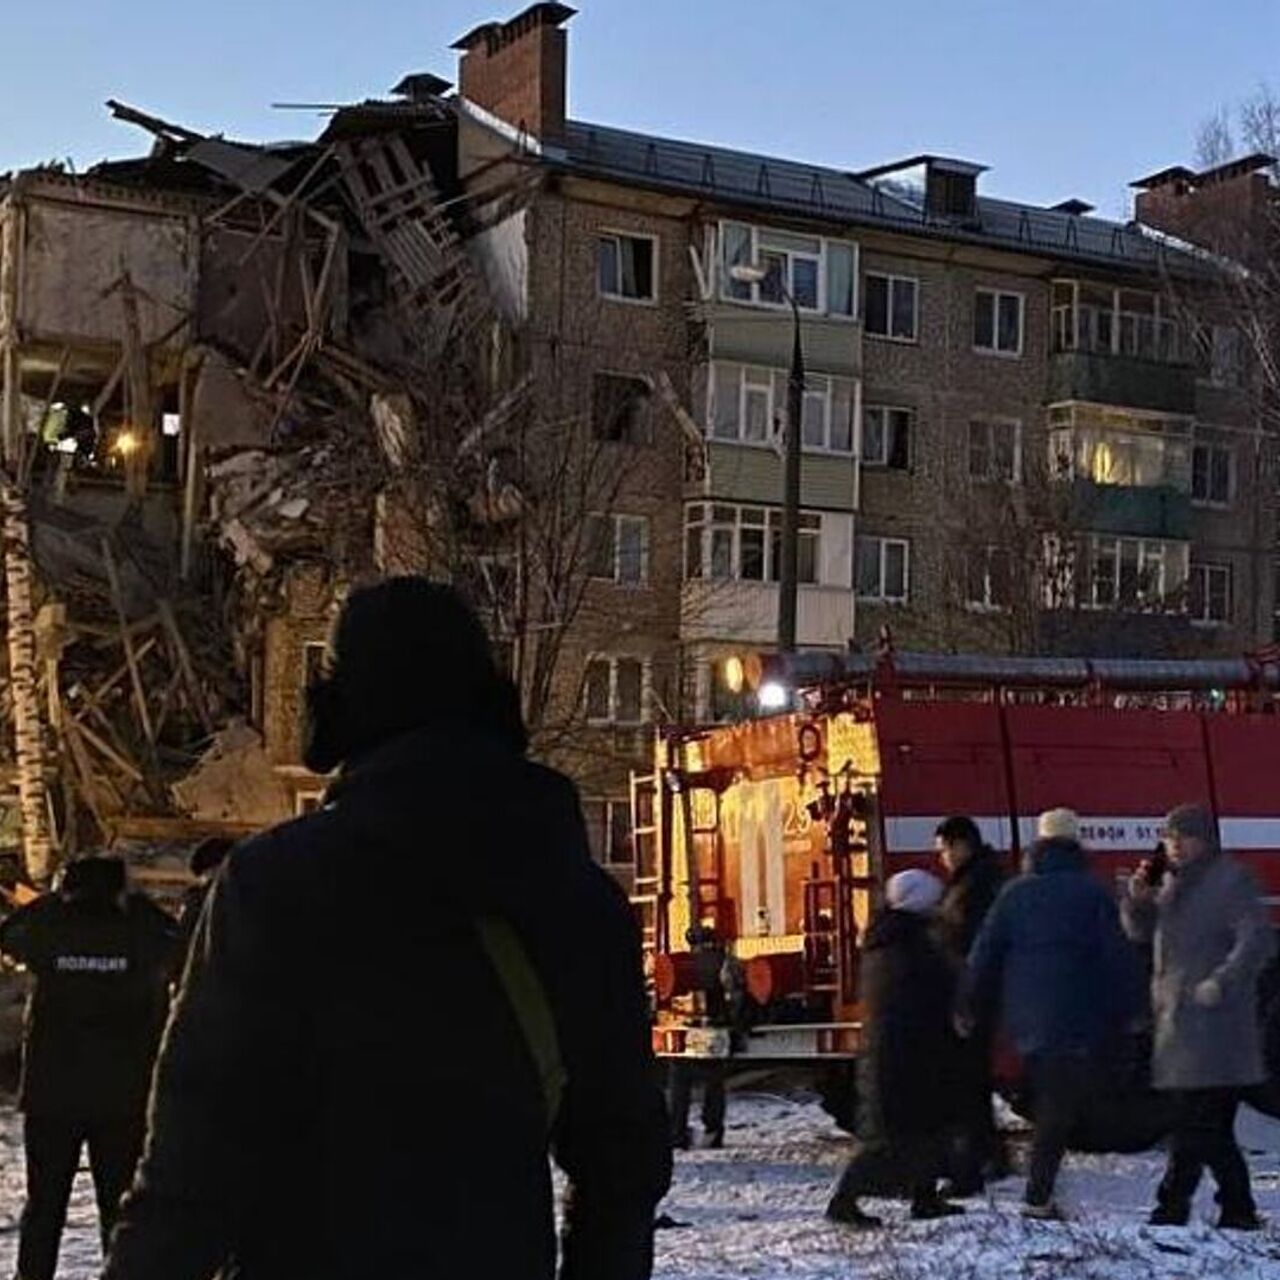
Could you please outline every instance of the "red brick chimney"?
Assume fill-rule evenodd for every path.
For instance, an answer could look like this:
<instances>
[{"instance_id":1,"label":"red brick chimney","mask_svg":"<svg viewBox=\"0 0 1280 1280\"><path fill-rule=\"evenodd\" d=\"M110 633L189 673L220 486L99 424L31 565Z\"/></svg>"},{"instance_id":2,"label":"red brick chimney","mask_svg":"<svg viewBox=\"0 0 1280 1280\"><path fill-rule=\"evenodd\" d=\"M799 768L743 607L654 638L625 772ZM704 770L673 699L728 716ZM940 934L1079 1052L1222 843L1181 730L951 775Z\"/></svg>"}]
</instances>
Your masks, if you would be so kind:
<instances>
[{"instance_id":1,"label":"red brick chimney","mask_svg":"<svg viewBox=\"0 0 1280 1280\"><path fill-rule=\"evenodd\" d=\"M559 3L536 3L506 23L492 22L479 26L454 43L453 48L461 51L458 78L461 96L514 127L542 141L556 143L564 140L566 116L567 36L563 26L577 11Z\"/></svg>"},{"instance_id":2,"label":"red brick chimney","mask_svg":"<svg viewBox=\"0 0 1280 1280\"><path fill-rule=\"evenodd\" d=\"M1198 173L1180 166L1158 172L1131 184L1136 188L1135 217L1137 222L1246 262L1269 250L1277 194L1265 171L1273 162L1271 157L1257 153Z\"/></svg>"}]
</instances>

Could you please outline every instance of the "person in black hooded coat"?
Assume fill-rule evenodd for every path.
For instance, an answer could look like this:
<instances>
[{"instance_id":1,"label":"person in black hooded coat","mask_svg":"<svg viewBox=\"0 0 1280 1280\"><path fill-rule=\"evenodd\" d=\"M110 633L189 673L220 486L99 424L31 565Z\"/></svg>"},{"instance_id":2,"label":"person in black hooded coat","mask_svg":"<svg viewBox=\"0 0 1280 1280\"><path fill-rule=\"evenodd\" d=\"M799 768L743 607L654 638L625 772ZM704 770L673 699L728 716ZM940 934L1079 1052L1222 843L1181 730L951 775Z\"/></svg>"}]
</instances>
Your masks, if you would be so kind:
<instances>
[{"instance_id":1,"label":"person in black hooded coat","mask_svg":"<svg viewBox=\"0 0 1280 1280\"><path fill-rule=\"evenodd\" d=\"M306 762L319 773L343 765L322 809L237 847L222 868L199 926L156 1076L147 1149L108 1261L105 1280L203 1280L222 1268L245 1280L390 1280L466 1276L543 1280L556 1270L549 1149L569 1178L561 1280L643 1280L651 1271L653 1211L671 1178L666 1114L655 1076L637 930L623 893L591 860L575 789L563 776L528 762L514 690L497 675L479 622L451 589L408 577L385 582L352 595L335 628L332 671L309 692L312 726ZM481 923L503 920L525 961L514 985L483 942ZM551 1015L551 1047L529 1030L538 996ZM547 1085L549 1054L568 1072L558 1107ZM513 987L531 981L536 998L517 1001Z\"/></svg>"},{"instance_id":2,"label":"person in black hooded coat","mask_svg":"<svg viewBox=\"0 0 1280 1280\"><path fill-rule=\"evenodd\" d=\"M913 1218L928 1219L964 1212L940 1198L936 1182L945 1161L940 1133L954 1118L954 1075L958 1048L952 1028L955 975L932 935L932 913L942 895L942 883L924 871L912 870L893 875L886 886L887 908L874 917L865 936L861 961L860 993L863 1006L864 1039L858 1065L858 1149L845 1168L827 1212L831 1219L859 1228L879 1226L878 1220L862 1212L856 1200L863 1195L909 1192Z\"/></svg>"}]
</instances>

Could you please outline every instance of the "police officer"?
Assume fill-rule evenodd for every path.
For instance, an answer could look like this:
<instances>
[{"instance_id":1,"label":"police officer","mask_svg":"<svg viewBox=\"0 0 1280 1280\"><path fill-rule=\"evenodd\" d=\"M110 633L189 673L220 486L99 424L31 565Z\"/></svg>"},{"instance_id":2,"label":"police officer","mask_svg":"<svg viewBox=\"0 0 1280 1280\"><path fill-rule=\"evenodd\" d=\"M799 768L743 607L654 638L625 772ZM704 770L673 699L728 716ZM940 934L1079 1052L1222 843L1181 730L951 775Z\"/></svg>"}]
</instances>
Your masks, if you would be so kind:
<instances>
[{"instance_id":1,"label":"police officer","mask_svg":"<svg viewBox=\"0 0 1280 1280\"><path fill-rule=\"evenodd\" d=\"M152 1064L166 1012L167 989L177 934L175 922L143 895L128 893L124 862L114 858L88 857L67 866L60 889L18 910L0 925L0 953L25 966L35 978L26 1018L20 1102L24 1112L27 1200L22 1216L17 1271L22 1280L53 1280L70 1194L83 1146L87 1143L105 1252L120 1199L131 1178L142 1147L146 1098Z\"/></svg>"}]
</instances>

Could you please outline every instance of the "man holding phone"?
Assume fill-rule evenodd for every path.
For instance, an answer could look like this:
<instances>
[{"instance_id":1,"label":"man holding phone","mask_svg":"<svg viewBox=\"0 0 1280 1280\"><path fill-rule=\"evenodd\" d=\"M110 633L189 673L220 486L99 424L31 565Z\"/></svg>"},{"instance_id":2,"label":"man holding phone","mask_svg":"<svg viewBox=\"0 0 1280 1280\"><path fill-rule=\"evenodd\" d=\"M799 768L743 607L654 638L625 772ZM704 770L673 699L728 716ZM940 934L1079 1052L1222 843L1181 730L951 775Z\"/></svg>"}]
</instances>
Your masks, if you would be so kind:
<instances>
[{"instance_id":1,"label":"man holding phone","mask_svg":"<svg viewBox=\"0 0 1280 1280\"><path fill-rule=\"evenodd\" d=\"M1252 1231L1260 1226L1251 1190L1248 1169L1234 1138L1234 1123L1242 1089L1263 1081L1264 1073L1257 1005L1257 978L1273 953L1275 942L1251 875L1221 851L1213 814L1196 804L1174 808L1166 822L1162 850L1137 868L1120 908L1125 929L1132 939L1153 944L1152 998L1155 1023L1153 1074L1155 1088L1173 1093L1177 1105L1168 1166L1150 1219L1152 1226L1184 1225L1206 1165L1219 1185L1220 1228Z\"/></svg>"}]
</instances>

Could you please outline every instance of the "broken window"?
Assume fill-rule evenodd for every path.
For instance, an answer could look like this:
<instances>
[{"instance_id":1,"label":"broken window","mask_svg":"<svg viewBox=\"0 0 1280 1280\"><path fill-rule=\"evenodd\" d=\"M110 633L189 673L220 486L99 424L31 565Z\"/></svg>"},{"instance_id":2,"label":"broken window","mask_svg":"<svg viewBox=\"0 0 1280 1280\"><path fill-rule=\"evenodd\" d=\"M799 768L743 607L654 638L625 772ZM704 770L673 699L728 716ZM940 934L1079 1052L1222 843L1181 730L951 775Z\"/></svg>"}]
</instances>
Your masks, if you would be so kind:
<instances>
[{"instance_id":1,"label":"broken window","mask_svg":"<svg viewBox=\"0 0 1280 1280\"><path fill-rule=\"evenodd\" d=\"M966 556L966 584L965 601L968 607L976 609L1007 610L1012 604L1011 574L1011 558L1007 549L994 546L972 549Z\"/></svg>"},{"instance_id":2,"label":"broken window","mask_svg":"<svg viewBox=\"0 0 1280 1280\"><path fill-rule=\"evenodd\" d=\"M915 341L917 337L917 307L918 281L913 278L868 272L865 279L865 303L864 326L866 334L904 341Z\"/></svg>"},{"instance_id":3,"label":"broken window","mask_svg":"<svg viewBox=\"0 0 1280 1280\"><path fill-rule=\"evenodd\" d=\"M864 408L863 421L862 462L866 466L905 470L910 466L910 444L914 411L908 408L880 405L869 405Z\"/></svg>"},{"instance_id":4,"label":"broken window","mask_svg":"<svg viewBox=\"0 0 1280 1280\"><path fill-rule=\"evenodd\" d=\"M655 259L656 241L653 237L610 233L599 235L597 239L597 275L599 291L603 297L633 301L654 301L656 296Z\"/></svg>"},{"instance_id":5,"label":"broken window","mask_svg":"<svg viewBox=\"0 0 1280 1280\"><path fill-rule=\"evenodd\" d=\"M591 412L593 436L596 440L635 445L651 445L653 438L651 408L652 390L648 381L641 377L612 373L597 373L593 379Z\"/></svg>"}]
</instances>

